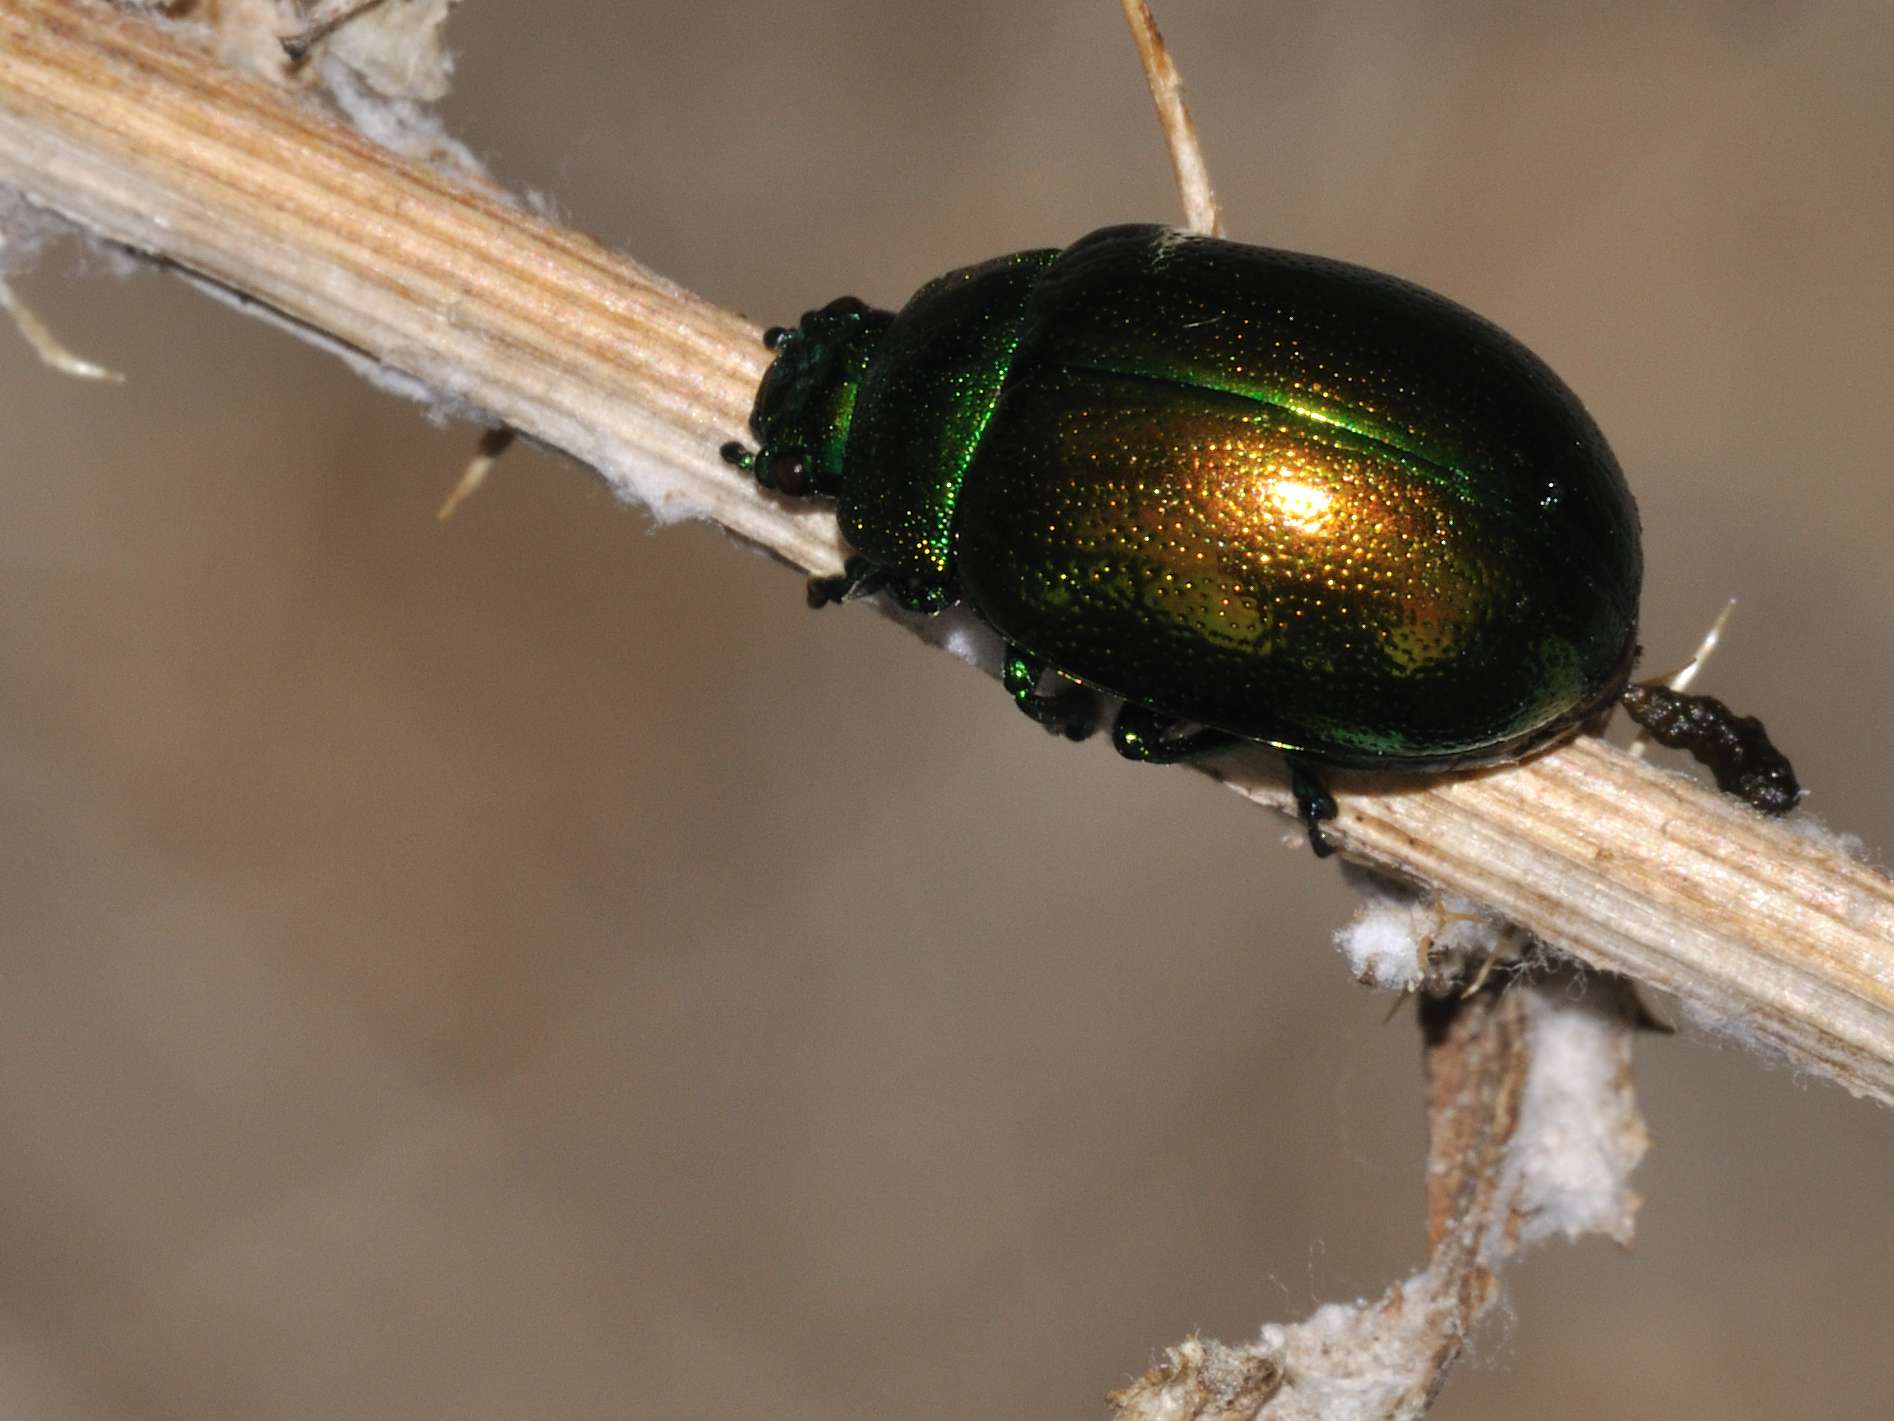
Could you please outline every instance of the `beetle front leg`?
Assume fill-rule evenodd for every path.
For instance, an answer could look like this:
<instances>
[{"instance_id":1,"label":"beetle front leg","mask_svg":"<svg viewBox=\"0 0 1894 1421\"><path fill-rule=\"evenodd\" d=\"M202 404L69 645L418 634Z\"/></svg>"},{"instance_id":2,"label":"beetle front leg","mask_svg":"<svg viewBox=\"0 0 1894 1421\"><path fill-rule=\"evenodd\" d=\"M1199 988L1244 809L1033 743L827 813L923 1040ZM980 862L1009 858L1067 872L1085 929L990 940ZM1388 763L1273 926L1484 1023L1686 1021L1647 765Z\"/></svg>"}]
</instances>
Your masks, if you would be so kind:
<instances>
[{"instance_id":1,"label":"beetle front leg","mask_svg":"<svg viewBox=\"0 0 1894 1421\"><path fill-rule=\"evenodd\" d=\"M1062 690L1049 694L1038 693L1037 686L1047 667L1045 662L1015 645L1008 644L1003 658L1002 677L1004 686L1020 710L1034 720L1074 741L1086 740L1095 728L1097 705L1092 692L1076 683L1067 682Z\"/></svg>"}]
</instances>

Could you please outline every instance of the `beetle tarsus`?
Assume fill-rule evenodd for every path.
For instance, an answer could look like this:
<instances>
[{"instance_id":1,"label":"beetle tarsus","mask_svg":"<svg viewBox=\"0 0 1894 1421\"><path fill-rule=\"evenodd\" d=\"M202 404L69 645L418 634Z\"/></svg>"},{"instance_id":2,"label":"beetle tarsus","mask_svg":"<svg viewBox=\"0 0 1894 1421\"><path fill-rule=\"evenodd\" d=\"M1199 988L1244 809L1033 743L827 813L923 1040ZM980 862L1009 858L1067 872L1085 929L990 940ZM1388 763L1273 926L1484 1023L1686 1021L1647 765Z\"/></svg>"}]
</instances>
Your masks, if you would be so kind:
<instances>
[{"instance_id":1,"label":"beetle tarsus","mask_svg":"<svg viewBox=\"0 0 1894 1421\"><path fill-rule=\"evenodd\" d=\"M837 576L810 578L807 584L807 604L813 609L869 595L881 589L888 577L888 570L874 566L865 558L858 555L848 558L843 573Z\"/></svg>"},{"instance_id":2,"label":"beetle tarsus","mask_svg":"<svg viewBox=\"0 0 1894 1421\"><path fill-rule=\"evenodd\" d=\"M806 596L808 607L816 610L844 600L853 583L846 575L822 578L810 578L806 585Z\"/></svg>"},{"instance_id":3,"label":"beetle tarsus","mask_svg":"<svg viewBox=\"0 0 1894 1421\"><path fill-rule=\"evenodd\" d=\"M806 585L808 605L814 610L836 603L855 600L884 592L898 605L909 612L933 615L954 604L956 596L951 583L932 582L913 577L859 555L847 559L843 573L837 576L811 578Z\"/></svg>"},{"instance_id":4,"label":"beetle tarsus","mask_svg":"<svg viewBox=\"0 0 1894 1421\"><path fill-rule=\"evenodd\" d=\"M884 580L883 585L891 598L906 611L927 615L935 615L956 603L957 595L950 584L930 581L890 573Z\"/></svg>"},{"instance_id":5,"label":"beetle tarsus","mask_svg":"<svg viewBox=\"0 0 1894 1421\"><path fill-rule=\"evenodd\" d=\"M1292 790L1299 819L1307 831L1312 850L1317 857L1328 857L1336 851L1321 827L1322 822L1336 817L1338 810L1336 802L1318 775L1306 765L1291 758L1289 764Z\"/></svg>"},{"instance_id":6,"label":"beetle tarsus","mask_svg":"<svg viewBox=\"0 0 1894 1421\"><path fill-rule=\"evenodd\" d=\"M1709 769L1719 789L1738 797L1765 815L1782 815L1793 809L1803 793L1789 761L1772 743L1759 719L1737 715L1717 698L1675 691L1657 681L1628 686L1620 699L1628 714L1662 746L1685 750Z\"/></svg>"},{"instance_id":7,"label":"beetle tarsus","mask_svg":"<svg viewBox=\"0 0 1894 1421\"><path fill-rule=\"evenodd\" d=\"M1036 688L1047 667L1044 662L1016 646L1008 646L1003 659L1003 684L1022 712L1051 731L1076 742L1088 738L1096 727L1096 699L1089 690L1062 677L1063 689L1049 694L1041 694Z\"/></svg>"},{"instance_id":8,"label":"beetle tarsus","mask_svg":"<svg viewBox=\"0 0 1894 1421\"><path fill-rule=\"evenodd\" d=\"M1112 735L1113 746L1123 757L1144 763L1167 764L1197 757L1238 743L1238 737L1226 732L1205 727L1179 732L1176 728L1187 723L1133 702L1125 702L1114 721Z\"/></svg>"}]
</instances>

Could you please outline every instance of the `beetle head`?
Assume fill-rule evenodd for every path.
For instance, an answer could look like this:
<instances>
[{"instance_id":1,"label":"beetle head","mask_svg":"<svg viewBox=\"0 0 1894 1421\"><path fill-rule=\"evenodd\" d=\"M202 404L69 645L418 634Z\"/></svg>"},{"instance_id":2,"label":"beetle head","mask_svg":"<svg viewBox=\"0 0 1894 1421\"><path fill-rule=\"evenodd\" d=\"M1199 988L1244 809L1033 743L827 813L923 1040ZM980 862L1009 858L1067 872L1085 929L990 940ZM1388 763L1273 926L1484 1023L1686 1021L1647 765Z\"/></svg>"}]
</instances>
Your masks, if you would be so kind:
<instances>
[{"instance_id":1,"label":"beetle head","mask_svg":"<svg viewBox=\"0 0 1894 1421\"><path fill-rule=\"evenodd\" d=\"M772 328L764 341L777 354L760 385L749 424L760 445L751 466L760 484L792 496L831 496L839 491L845 445L857 392L872 353L893 316L848 296L805 314L796 329Z\"/></svg>"}]
</instances>

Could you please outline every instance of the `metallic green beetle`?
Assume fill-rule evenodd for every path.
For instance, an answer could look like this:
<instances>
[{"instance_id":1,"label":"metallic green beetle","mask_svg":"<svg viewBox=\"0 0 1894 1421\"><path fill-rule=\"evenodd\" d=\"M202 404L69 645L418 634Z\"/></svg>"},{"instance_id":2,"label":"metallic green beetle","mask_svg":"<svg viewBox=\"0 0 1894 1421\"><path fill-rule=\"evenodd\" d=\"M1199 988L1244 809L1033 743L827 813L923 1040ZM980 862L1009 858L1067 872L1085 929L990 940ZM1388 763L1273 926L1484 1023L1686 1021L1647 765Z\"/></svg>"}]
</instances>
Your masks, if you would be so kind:
<instances>
[{"instance_id":1,"label":"metallic green beetle","mask_svg":"<svg viewBox=\"0 0 1894 1421\"><path fill-rule=\"evenodd\" d=\"M1606 442L1571 391L1524 346L1471 312L1415 285L1360 267L1142 225L1101 229L1068 248L1026 251L951 272L925 285L896 316L845 297L766 337L775 353L750 419L760 450L727 445L724 456L785 495L833 497L854 557L843 577L811 583L812 605L882 590L919 612L965 601L1005 639L1004 684L1023 711L1076 739L1091 731L1095 690L1122 698L1113 743L1129 757L1164 762L1247 739L1285 751L1313 846L1328 851L1318 822L1335 814L1319 766L1425 773L1512 759L1593 719L1619 698L1663 740L1698 752L1724 785L1771 813L1788 809L1799 793L1788 765L1755 727L1709 699L1628 684L1635 655L1641 560L1636 506Z\"/></svg>"}]
</instances>

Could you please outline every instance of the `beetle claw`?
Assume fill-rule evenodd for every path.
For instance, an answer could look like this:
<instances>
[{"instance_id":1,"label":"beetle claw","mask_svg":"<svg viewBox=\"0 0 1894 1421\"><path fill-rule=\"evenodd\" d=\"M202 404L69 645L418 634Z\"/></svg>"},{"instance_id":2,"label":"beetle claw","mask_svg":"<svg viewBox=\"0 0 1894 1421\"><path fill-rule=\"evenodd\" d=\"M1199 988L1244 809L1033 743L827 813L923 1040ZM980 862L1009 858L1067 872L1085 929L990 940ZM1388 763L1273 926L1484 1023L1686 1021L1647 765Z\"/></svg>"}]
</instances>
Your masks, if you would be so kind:
<instances>
[{"instance_id":1,"label":"beetle claw","mask_svg":"<svg viewBox=\"0 0 1894 1421\"><path fill-rule=\"evenodd\" d=\"M1338 812L1336 801L1316 773L1298 761L1291 759L1289 763L1292 790L1299 819L1306 829L1313 853L1319 858L1331 856L1336 850L1321 827L1322 822L1335 818Z\"/></svg>"}]
</instances>

